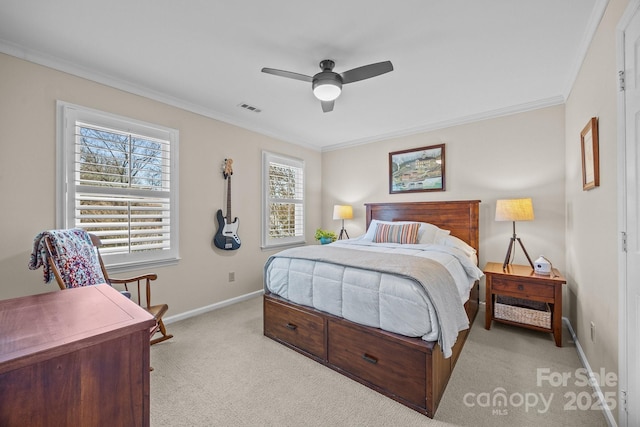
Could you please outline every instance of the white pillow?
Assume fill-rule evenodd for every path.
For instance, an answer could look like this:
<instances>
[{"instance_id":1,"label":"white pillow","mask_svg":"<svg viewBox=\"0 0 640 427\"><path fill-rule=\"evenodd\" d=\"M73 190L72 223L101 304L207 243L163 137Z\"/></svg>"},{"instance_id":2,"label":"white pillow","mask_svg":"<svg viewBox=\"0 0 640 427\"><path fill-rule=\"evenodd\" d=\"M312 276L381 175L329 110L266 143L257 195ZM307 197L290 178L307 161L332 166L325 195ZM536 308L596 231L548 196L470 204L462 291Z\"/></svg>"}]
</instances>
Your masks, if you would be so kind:
<instances>
[{"instance_id":1,"label":"white pillow","mask_svg":"<svg viewBox=\"0 0 640 427\"><path fill-rule=\"evenodd\" d=\"M451 231L441 229L434 225L429 223L421 223L420 229L424 231L421 236L419 233L419 244L436 244L443 245L446 239L449 235Z\"/></svg>"},{"instance_id":2,"label":"white pillow","mask_svg":"<svg viewBox=\"0 0 640 427\"><path fill-rule=\"evenodd\" d=\"M444 245L449 247L453 247L457 248L461 250L469 257L470 257L476 254L476 250L460 239L454 236L447 236L444 241Z\"/></svg>"},{"instance_id":3,"label":"white pillow","mask_svg":"<svg viewBox=\"0 0 640 427\"><path fill-rule=\"evenodd\" d=\"M441 229L434 225L429 223L419 222L421 224L418 233L418 244L442 244L451 231ZM377 226L380 223L395 225L416 223L416 221L382 221L373 219L370 223L369 227L366 233L362 238L362 240L374 242Z\"/></svg>"}]
</instances>

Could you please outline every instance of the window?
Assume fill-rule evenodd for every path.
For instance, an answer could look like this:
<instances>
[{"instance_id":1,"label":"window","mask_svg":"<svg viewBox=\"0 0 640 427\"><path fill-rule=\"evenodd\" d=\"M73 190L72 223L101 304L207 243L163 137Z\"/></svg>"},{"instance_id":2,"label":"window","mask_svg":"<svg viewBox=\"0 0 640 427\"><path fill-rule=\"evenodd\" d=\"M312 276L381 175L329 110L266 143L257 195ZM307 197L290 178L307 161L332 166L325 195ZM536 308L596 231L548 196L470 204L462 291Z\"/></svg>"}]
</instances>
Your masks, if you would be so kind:
<instances>
[{"instance_id":1,"label":"window","mask_svg":"<svg viewBox=\"0 0 640 427\"><path fill-rule=\"evenodd\" d=\"M178 148L178 131L66 103L58 102L58 134L57 227L62 228L82 228L100 237L103 244L101 251L106 264L110 266L134 267L171 262L178 260Z\"/></svg>"},{"instance_id":2,"label":"window","mask_svg":"<svg viewBox=\"0 0 640 427\"><path fill-rule=\"evenodd\" d=\"M305 243L304 226L304 161L297 159L263 151L263 208L262 247L266 248L286 245L301 244Z\"/></svg>"}]
</instances>

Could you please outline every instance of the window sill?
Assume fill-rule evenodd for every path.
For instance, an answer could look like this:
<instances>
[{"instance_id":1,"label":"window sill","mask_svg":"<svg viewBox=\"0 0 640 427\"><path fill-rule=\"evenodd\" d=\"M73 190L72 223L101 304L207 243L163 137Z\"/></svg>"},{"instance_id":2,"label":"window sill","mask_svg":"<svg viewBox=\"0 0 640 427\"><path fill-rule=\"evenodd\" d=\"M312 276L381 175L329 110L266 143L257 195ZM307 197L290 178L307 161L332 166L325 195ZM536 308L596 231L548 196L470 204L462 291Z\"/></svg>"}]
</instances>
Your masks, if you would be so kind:
<instances>
[{"instance_id":1,"label":"window sill","mask_svg":"<svg viewBox=\"0 0 640 427\"><path fill-rule=\"evenodd\" d=\"M142 270L146 270L153 269L157 267L165 267L179 264L180 258L169 258L171 259L166 259L151 261L144 261L128 263L114 264L109 264L105 261L105 266L110 273L122 273L131 271Z\"/></svg>"},{"instance_id":2,"label":"window sill","mask_svg":"<svg viewBox=\"0 0 640 427\"><path fill-rule=\"evenodd\" d=\"M294 247L303 246L307 244L306 240L300 242L295 242L276 245L261 246L261 250L263 251L276 250L280 250Z\"/></svg>"}]
</instances>

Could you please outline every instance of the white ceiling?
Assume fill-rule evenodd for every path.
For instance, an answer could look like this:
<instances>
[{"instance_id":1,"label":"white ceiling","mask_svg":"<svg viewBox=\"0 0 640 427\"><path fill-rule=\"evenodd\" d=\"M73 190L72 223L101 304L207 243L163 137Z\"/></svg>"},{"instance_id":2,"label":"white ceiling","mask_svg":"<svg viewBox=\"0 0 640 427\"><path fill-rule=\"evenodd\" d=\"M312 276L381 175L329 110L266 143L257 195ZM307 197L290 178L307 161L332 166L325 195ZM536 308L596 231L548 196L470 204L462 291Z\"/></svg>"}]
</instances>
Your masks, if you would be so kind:
<instances>
[{"instance_id":1,"label":"white ceiling","mask_svg":"<svg viewBox=\"0 0 640 427\"><path fill-rule=\"evenodd\" d=\"M564 102L608 0L322 0L226 0L0 0L0 51L165 102L286 141L323 150L328 150ZM262 66L312 75L320 71L318 64L323 59L334 59L336 72L390 59L395 69L390 73L344 86L333 112L324 114L308 83L261 73ZM259 114L238 107L243 102L261 109Z\"/></svg>"}]
</instances>

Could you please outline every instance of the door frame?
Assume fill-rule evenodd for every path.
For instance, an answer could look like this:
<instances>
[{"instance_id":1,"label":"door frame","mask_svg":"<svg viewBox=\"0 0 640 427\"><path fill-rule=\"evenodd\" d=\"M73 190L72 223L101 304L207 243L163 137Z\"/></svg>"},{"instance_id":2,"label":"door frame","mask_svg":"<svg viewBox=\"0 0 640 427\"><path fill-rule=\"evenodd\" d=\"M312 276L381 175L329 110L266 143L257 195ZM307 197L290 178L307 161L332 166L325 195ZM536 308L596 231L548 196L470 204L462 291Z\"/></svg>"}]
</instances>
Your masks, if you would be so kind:
<instances>
[{"instance_id":1,"label":"door frame","mask_svg":"<svg viewBox=\"0 0 640 427\"><path fill-rule=\"evenodd\" d=\"M623 248L625 244L623 240L627 230L626 224L627 220L626 210L627 206L626 165L626 117L625 90L618 90L617 107L618 121L617 125L618 137L618 231L619 236L618 277L618 311L619 315L618 322L618 425L623 426L628 426L628 414L626 408L628 404L626 393L628 389L628 374L627 365L629 358L627 340L630 327L630 321L627 310L627 294L630 286L640 286L640 284L629 283L627 279L627 252ZM624 32L635 13L640 13L640 0L629 0L629 3L616 28L616 70L625 70L625 47ZM633 401L638 401L637 395Z\"/></svg>"}]
</instances>

